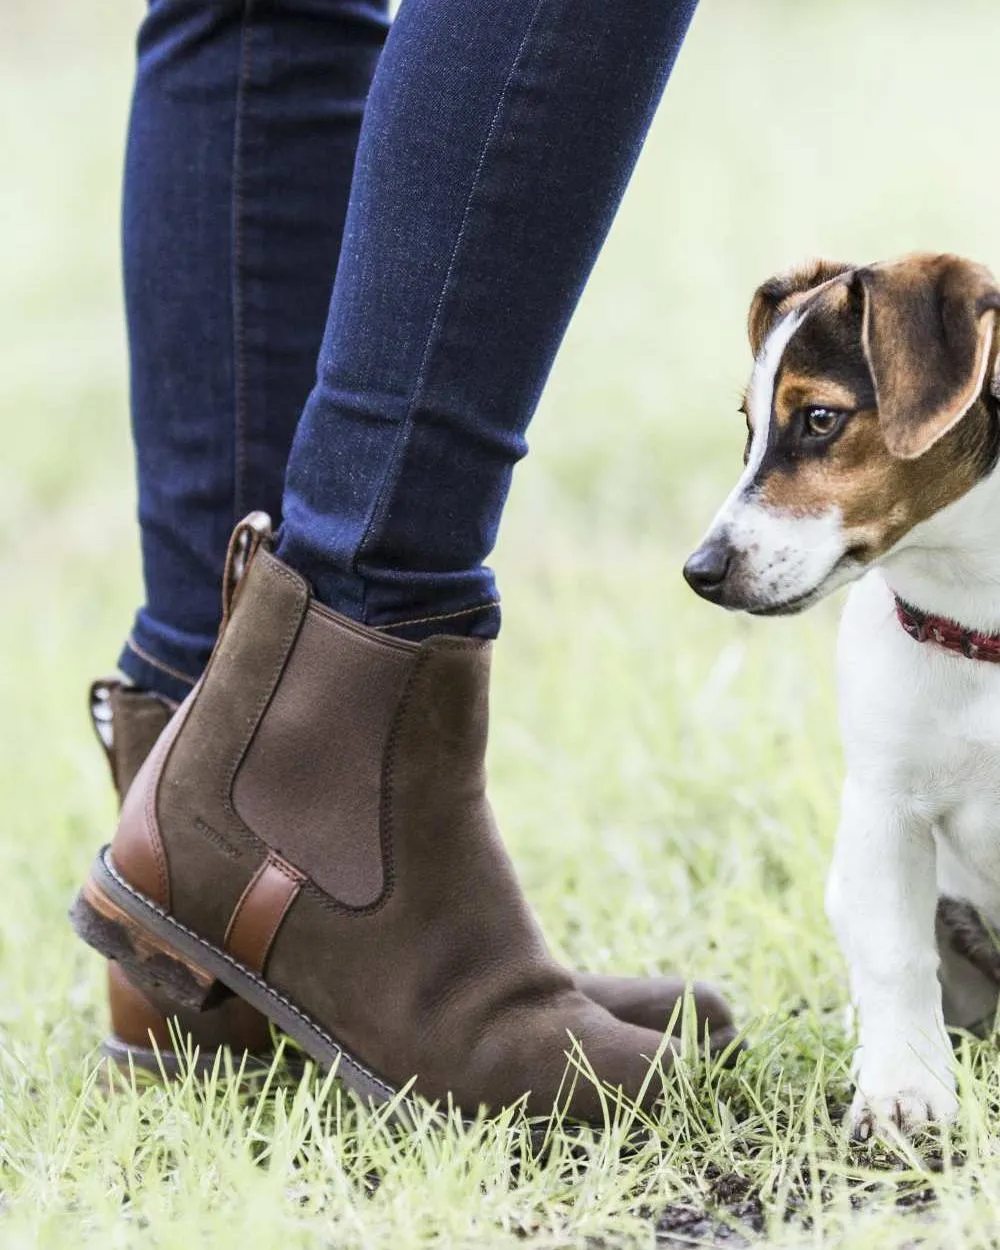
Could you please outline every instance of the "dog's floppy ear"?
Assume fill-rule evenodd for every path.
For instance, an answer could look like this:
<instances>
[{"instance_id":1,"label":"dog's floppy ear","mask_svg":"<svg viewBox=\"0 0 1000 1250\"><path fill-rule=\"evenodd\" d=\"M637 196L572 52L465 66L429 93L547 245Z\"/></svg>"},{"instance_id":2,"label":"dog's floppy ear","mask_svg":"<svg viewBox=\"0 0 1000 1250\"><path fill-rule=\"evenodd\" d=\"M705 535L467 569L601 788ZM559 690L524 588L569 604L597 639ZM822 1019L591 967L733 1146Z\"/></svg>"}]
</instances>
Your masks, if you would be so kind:
<instances>
[{"instance_id":1,"label":"dog's floppy ear","mask_svg":"<svg viewBox=\"0 0 1000 1250\"><path fill-rule=\"evenodd\" d=\"M748 317L748 334L753 354L757 356L768 334L780 315L820 285L851 270L853 266L839 262L820 259L774 276L758 287L753 297Z\"/></svg>"},{"instance_id":2,"label":"dog's floppy ear","mask_svg":"<svg viewBox=\"0 0 1000 1250\"><path fill-rule=\"evenodd\" d=\"M874 385L883 435L890 453L901 459L917 459L958 423L980 395L992 352L996 315L1000 307L1000 289L987 268L953 255L914 255L890 263L857 270L852 280L864 294L862 344Z\"/></svg>"}]
</instances>

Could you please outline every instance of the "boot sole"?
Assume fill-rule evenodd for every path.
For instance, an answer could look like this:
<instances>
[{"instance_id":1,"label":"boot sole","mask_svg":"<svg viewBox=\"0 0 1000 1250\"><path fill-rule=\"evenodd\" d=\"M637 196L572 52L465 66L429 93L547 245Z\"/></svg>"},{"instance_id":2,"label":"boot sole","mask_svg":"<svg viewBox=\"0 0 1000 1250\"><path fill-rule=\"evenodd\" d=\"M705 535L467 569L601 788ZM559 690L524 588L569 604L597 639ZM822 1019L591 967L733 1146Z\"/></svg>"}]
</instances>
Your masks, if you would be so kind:
<instances>
[{"instance_id":1,"label":"boot sole","mask_svg":"<svg viewBox=\"0 0 1000 1250\"><path fill-rule=\"evenodd\" d=\"M347 1088L372 1105L386 1104L400 1093L355 1057L294 1003L224 951L197 935L128 883L113 866L106 846L97 856L90 875L71 908L70 919L79 937L105 957L117 961L136 984L182 1007L202 1011L211 1008L232 993L245 1000L291 1038L323 1069L336 1068L337 1078Z\"/></svg>"}]
</instances>

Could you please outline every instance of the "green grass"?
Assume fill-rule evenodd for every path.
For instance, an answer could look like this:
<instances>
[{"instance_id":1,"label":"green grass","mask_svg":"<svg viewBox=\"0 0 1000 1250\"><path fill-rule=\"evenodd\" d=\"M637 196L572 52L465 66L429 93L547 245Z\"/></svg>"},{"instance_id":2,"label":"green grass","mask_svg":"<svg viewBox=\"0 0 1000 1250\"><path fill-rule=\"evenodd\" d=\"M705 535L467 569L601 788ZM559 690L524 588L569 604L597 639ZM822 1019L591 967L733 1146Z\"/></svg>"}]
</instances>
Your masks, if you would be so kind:
<instances>
[{"instance_id":1,"label":"green grass","mask_svg":"<svg viewBox=\"0 0 1000 1250\"><path fill-rule=\"evenodd\" d=\"M64 912L113 816L111 794L83 710L86 681L111 666L139 594L116 245L118 180L136 4L51 2L0 11L0 210L4 296L0 304L0 655L0 1242L4 1247L373 1246L652 1246L660 1211L719 1207L721 1220L759 1215L772 1246L971 1247L994 1245L1000 1223L1000 1080L993 1046L965 1048L961 1121L949 1139L896 1150L849 1147L837 1121L847 1093L844 971L822 911L822 883L835 821L840 770L832 674L835 604L793 622L750 622L713 611L684 590L678 568L737 471L743 436L735 399L749 364L742 319L755 283L809 254L869 260L924 246L1000 262L994 172L996 9L994 5L710 0L698 17L630 195L571 332L533 432L533 454L519 472L497 563L505 593L506 628L498 654L491 769L496 804L527 889L560 956L584 966L646 972L674 968L720 979L732 995L752 1046L733 1073L686 1069L638 1151L621 1151L621 1134L572 1142L558 1132L544 1160L531 1160L516 1123L403 1134L340 1103L330 1086L280 1083L253 1097L226 1081L106 1097L95 1083L103 1017L100 964L71 935Z\"/></svg>"}]
</instances>

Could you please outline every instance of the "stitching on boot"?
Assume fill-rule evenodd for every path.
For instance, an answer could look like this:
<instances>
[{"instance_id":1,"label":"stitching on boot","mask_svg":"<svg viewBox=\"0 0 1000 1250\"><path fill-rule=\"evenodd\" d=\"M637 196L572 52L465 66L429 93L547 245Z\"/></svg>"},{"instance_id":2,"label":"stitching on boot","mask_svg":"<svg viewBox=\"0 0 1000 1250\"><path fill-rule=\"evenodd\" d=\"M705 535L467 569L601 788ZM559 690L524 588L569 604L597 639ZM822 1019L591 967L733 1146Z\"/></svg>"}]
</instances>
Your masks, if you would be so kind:
<instances>
[{"instance_id":1,"label":"stitching on boot","mask_svg":"<svg viewBox=\"0 0 1000 1250\"><path fill-rule=\"evenodd\" d=\"M281 639L279 658L268 677L264 690L249 720L249 726L223 777L220 799L223 809L247 835L254 849L269 853L271 849L245 822L236 809L232 795L236 775L259 728L263 715L273 696L288 661L294 643L302 627L308 611L308 592L300 577L286 568L266 550L260 550L255 558L265 560L270 570L295 587L299 613L292 625L286 627Z\"/></svg>"},{"instance_id":2,"label":"stitching on boot","mask_svg":"<svg viewBox=\"0 0 1000 1250\"><path fill-rule=\"evenodd\" d=\"M231 939L238 928L246 904L254 895L267 870L273 869L294 888L288 895L279 913L261 943L259 972L264 973L276 936L291 906L301 891L306 876L274 851L263 860L243 891L230 918L223 941L222 949L228 952L231 948Z\"/></svg>"},{"instance_id":3,"label":"stitching on boot","mask_svg":"<svg viewBox=\"0 0 1000 1250\"><path fill-rule=\"evenodd\" d=\"M134 887L119 874L103 851L101 857L104 868L115 881L138 901L218 958L222 959L257 985L299 1018L307 1028L328 1045L336 1049L339 1054L338 1062L352 1068L381 1089L390 1097L395 1096L398 1091L353 1057L328 1033L282 993L271 986L259 975L204 939Z\"/></svg>"},{"instance_id":4,"label":"stitching on boot","mask_svg":"<svg viewBox=\"0 0 1000 1250\"><path fill-rule=\"evenodd\" d=\"M168 906L172 902L169 873L156 808L160 779L175 738L168 742L167 748L160 747L160 760L150 767L159 771L152 784L148 786L143 807L143 821L147 838L151 847L156 867L161 892Z\"/></svg>"},{"instance_id":5,"label":"stitching on boot","mask_svg":"<svg viewBox=\"0 0 1000 1250\"><path fill-rule=\"evenodd\" d=\"M307 878L306 874L276 852L272 852L269 858L270 864L286 878L291 884L302 885Z\"/></svg>"},{"instance_id":6,"label":"stitching on boot","mask_svg":"<svg viewBox=\"0 0 1000 1250\"><path fill-rule=\"evenodd\" d=\"M426 649L417 658L395 712L386 743L382 774L382 794L380 800L380 840L382 848L385 877L384 898L389 897L395 885L393 791L396 763L396 754L404 720L413 698L415 688L422 677L431 655Z\"/></svg>"},{"instance_id":7,"label":"stitching on boot","mask_svg":"<svg viewBox=\"0 0 1000 1250\"><path fill-rule=\"evenodd\" d=\"M226 856L231 859L239 859L243 856L241 850L228 842L224 837L200 816L196 816L193 821L194 827L219 849Z\"/></svg>"},{"instance_id":8,"label":"stitching on boot","mask_svg":"<svg viewBox=\"0 0 1000 1250\"><path fill-rule=\"evenodd\" d=\"M134 652L137 656L157 669L193 687L196 683L197 679L157 659L138 644L132 634L126 640L125 646Z\"/></svg>"},{"instance_id":9,"label":"stitching on boot","mask_svg":"<svg viewBox=\"0 0 1000 1250\"><path fill-rule=\"evenodd\" d=\"M241 849L230 847L230 853L239 859L245 850L269 855L271 848L248 827L235 809L231 796L234 779L259 725L262 714L273 694L295 638L300 630L308 609L309 591L303 578L284 565L265 548L260 548L254 558L263 560L275 574L295 587L299 616L293 628L286 628L281 645L281 660L271 675L265 693L259 701L244 742L224 775L221 799L222 810L232 819L235 831L243 845ZM184 721L171 739L159 769L159 775L148 800L152 805L155 820L155 806L163 777L168 769L176 744L188 722L194 704L186 710ZM222 639L220 635L205 671L197 685L203 687L214 670L221 647ZM222 836L213 828L212 832L217 839ZM169 875L167 881L167 896L169 900Z\"/></svg>"},{"instance_id":10,"label":"stitching on boot","mask_svg":"<svg viewBox=\"0 0 1000 1250\"><path fill-rule=\"evenodd\" d=\"M269 858L265 858L258 867L247 883L230 917L223 939L222 948L228 951L231 936L238 923L244 906L248 898L253 892L266 867L269 862Z\"/></svg>"},{"instance_id":11,"label":"stitching on boot","mask_svg":"<svg viewBox=\"0 0 1000 1250\"><path fill-rule=\"evenodd\" d=\"M269 862L276 869L292 884L296 887L294 892L290 893L266 939L261 969L262 975L266 967L277 935L289 911L299 895L306 879L305 875L288 862L277 856L272 856Z\"/></svg>"},{"instance_id":12,"label":"stitching on boot","mask_svg":"<svg viewBox=\"0 0 1000 1250\"><path fill-rule=\"evenodd\" d=\"M492 600L472 607L452 612L396 621L388 624L369 626L373 629L380 632L398 628L453 619L473 614L491 607L499 606L499 600Z\"/></svg>"}]
</instances>

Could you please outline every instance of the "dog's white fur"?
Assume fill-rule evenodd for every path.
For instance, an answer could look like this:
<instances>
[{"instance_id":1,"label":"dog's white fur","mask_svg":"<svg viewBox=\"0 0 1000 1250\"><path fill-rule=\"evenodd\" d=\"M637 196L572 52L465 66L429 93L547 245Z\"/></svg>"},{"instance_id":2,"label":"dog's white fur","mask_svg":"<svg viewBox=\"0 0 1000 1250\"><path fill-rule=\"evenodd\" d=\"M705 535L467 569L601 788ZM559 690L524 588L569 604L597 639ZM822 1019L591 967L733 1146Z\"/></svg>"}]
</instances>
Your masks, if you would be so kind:
<instances>
[{"instance_id":1,"label":"dog's white fur","mask_svg":"<svg viewBox=\"0 0 1000 1250\"><path fill-rule=\"evenodd\" d=\"M929 1119L948 1120L957 1109L951 1047L945 1032L934 920L939 893L968 900L1000 927L1000 665L973 661L931 645L917 645L895 620L893 591L917 608L983 632L1000 633L1000 469L995 469L966 495L915 527L852 588L843 614L838 645L839 700L847 769L837 841L827 892L827 909L847 961L859 1032L851 1122L856 1135L866 1136L877 1122L914 1127ZM858 572L837 564L847 547L836 513L810 518L770 512L755 500L753 481L764 454L776 368L800 320L794 312L775 325L759 357L749 394L754 435L746 470L708 532L726 528L735 545L752 555L752 574L762 607L806 595L809 603ZM996 1009L996 989L968 979L961 1011L986 1017Z\"/></svg>"},{"instance_id":2,"label":"dog's white fur","mask_svg":"<svg viewBox=\"0 0 1000 1250\"><path fill-rule=\"evenodd\" d=\"M851 579L852 570L839 564L847 548L840 511L835 505L819 516L797 516L761 506L754 484L765 453L771 421L776 374L787 345L804 319L803 313L795 309L784 316L771 331L755 363L746 400L754 432L744 472L714 518L704 541L709 541L713 535L725 533L732 548L740 553L744 583L752 583L759 606L765 608L802 599L812 602Z\"/></svg>"},{"instance_id":3,"label":"dog's white fur","mask_svg":"<svg viewBox=\"0 0 1000 1250\"><path fill-rule=\"evenodd\" d=\"M847 961L860 1032L856 1063L857 1091L851 1113L856 1131L864 1132L871 1120L900 1120L911 1127L927 1119L948 1120L957 1108L950 1047L944 1028L935 926L936 899L941 894L972 901L994 925L1000 916L1000 668L931 646L914 644L896 621L892 591L921 610L953 619L971 629L1000 633L1000 473L996 469L963 497L914 529L851 590L842 619L838 648L838 692L847 771L836 847L827 890L827 908ZM965 1010L985 1016L996 1008L996 995L983 986L980 1004Z\"/></svg>"}]
</instances>

